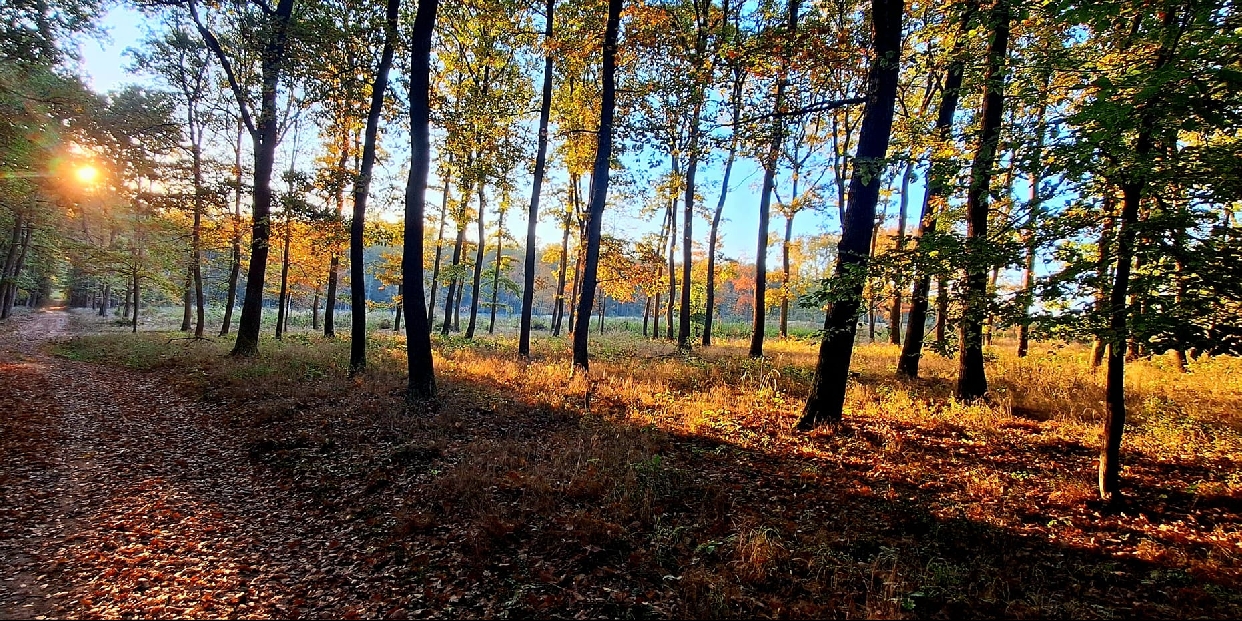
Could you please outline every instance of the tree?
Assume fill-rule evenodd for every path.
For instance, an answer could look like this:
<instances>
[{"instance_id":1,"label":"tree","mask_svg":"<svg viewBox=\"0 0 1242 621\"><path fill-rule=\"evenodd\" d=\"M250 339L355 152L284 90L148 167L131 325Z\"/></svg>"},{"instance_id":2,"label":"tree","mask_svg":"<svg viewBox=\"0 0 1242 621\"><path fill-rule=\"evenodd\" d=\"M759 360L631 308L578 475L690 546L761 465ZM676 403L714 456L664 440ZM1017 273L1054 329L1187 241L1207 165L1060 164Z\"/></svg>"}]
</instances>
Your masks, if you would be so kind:
<instances>
[{"instance_id":1,"label":"tree","mask_svg":"<svg viewBox=\"0 0 1242 621\"><path fill-rule=\"evenodd\" d=\"M764 172L759 208L758 242L756 251L755 300L749 356L755 358L762 357L767 309L766 301L767 253L769 238L770 205L781 148L784 140L785 128L781 115L784 111L784 102L787 85L786 68L782 66L773 97L771 132L766 156L761 162ZM797 26L799 0L789 0L785 36L788 46L792 46ZM783 56L787 58L792 50L785 50Z\"/></svg>"},{"instance_id":2,"label":"tree","mask_svg":"<svg viewBox=\"0 0 1242 621\"><path fill-rule=\"evenodd\" d=\"M380 60L371 88L371 100L367 117L360 173L354 185L353 207L350 242L352 327L351 339L350 374L356 374L366 370L366 288L361 284L365 281L363 236L365 224L366 209L376 156L379 124L397 39L397 22L400 4L400 0L387 0L385 14L385 36ZM422 290L420 275L418 289ZM419 254L421 266L421 250Z\"/></svg>"},{"instance_id":3,"label":"tree","mask_svg":"<svg viewBox=\"0 0 1242 621\"><path fill-rule=\"evenodd\" d=\"M602 92L598 133L598 143L592 177L592 188L587 216L587 229L582 291L578 304L577 312L580 319L574 324L573 355L573 367L584 372L589 371L588 343L589 333L589 322L584 320L591 312L597 287L603 212L607 196L612 148L612 136L615 107L617 39L623 0L609 0L606 26L602 47Z\"/></svg>"},{"instance_id":4,"label":"tree","mask_svg":"<svg viewBox=\"0 0 1242 621\"><path fill-rule=\"evenodd\" d=\"M135 53L135 60L138 67L156 74L173 87L180 98L189 145L193 198L193 219L189 274L192 282L196 313L194 328L194 338L203 338L205 306L202 272L203 250L203 221L208 191L204 177L204 143L209 124L213 121L210 110L206 109L208 102L208 89L211 76L210 53L202 42L194 39L177 18L169 24L169 30L161 39L149 40L144 46L148 51ZM185 319L189 320L189 307L187 303ZM186 299L191 296L187 286Z\"/></svg>"},{"instance_id":5,"label":"tree","mask_svg":"<svg viewBox=\"0 0 1242 621\"><path fill-rule=\"evenodd\" d=\"M425 197L430 163L430 94L431 46L439 0L421 0L414 22L411 43L409 106L411 141L411 164L405 192L405 222L402 263L404 312L407 324L408 400L427 399L434 397L436 388L423 282L423 246Z\"/></svg>"},{"instance_id":6,"label":"tree","mask_svg":"<svg viewBox=\"0 0 1242 621\"><path fill-rule=\"evenodd\" d=\"M531 199L527 219L527 229L523 277L523 292L519 336L519 356L530 357L530 337L535 279L535 236L541 192L545 172L549 122L552 96L554 59L552 53L551 41L554 33L554 16L555 0L546 0L544 44L546 49L545 53L538 135L538 140Z\"/></svg>"},{"instance_id":7,"label":"tree","mask_svg":"<svg viewBox=\"0 0 1242 621\"><path fill-rule=\"evenodd\" d=\"M972 166L966 206L968 223L966 249L966 277L964 281L964 306L960 335L959 358L959 375L956 390L959 399L970 400L982 397L987 391L983 354L983 324L988 307L987 273L991 263L988 247L988 201L1002 121L1004 88L1010 26L1010 12L1008 0L996 0L988 20L992 34L987 54L979 143Z\"/></svg>"},{"instance_id":8,"label":"tree","mask_svg":"<svg viewBox=\"0 0 1242 621\"><path fill-rule=\"evenodd\" d=\"M872 0L873 48L868 77L867 99L850 184L849 198L836 267L829 294L833 306L825 321L824 336L820 347L810 393L798 424L799 429L807 430L818 424L841 419L862 291L866 278L876 205L879 197L894 114L900 60L903 11L903 0Z\"/></svg>"},{"instance_id":9,"label":"tree","mask_svg":"<svg viewBox=\"0 0 1242 621\"><path fill-rule=\"evenodd\" d=\"M261 20L266 26L254 34L259 37L260 88L258 108L235 70L233 59L200 15L197 0L169 0L160 4L185 5L196 28L223 68L245 126L250 134L254 148L251 254L245 297L233 355L250 356L257 352L263 304L263 289L269 249L270 215L273 198L271 183L279 134L277 102L279 85L288 60L286 53L295 0L279 0L274 8L264 5Z\"/></svg>"},{"instance_id":10,"label":"tree","mask_svg":"<svg viewBox=\"0 0 1242 621\"><path fill-rule=\"evenodd\" d=\"M922 206L916 252L918 259L905 340L897 368L898 374L911 378L917 377L923 348L933 267L927 259L937 246L937 218L950 190L951 179L956 173L956 164L941 157L942 144L950 137L960 95L965 65L964 50L966 38L978 6L977 0L965 0L959 19L958 35L954 40L945 74L933 135L933 144L926 189ZM937 313L940 320L946 314L942 311ZM944 300L943 289L940 298Z\"/></svg>"}]
</instances>

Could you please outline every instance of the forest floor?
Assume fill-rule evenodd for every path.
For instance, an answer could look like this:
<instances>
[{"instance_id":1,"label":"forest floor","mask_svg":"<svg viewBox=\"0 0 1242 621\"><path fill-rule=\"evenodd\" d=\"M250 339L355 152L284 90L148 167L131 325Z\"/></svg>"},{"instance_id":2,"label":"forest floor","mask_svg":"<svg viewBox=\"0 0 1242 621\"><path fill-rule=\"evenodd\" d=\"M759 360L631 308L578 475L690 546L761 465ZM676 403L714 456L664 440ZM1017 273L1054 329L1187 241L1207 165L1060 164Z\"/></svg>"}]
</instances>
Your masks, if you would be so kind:
<instances>
[{"instance_id":1,"label":"forest floor","mask_svg":"<svg viewBox=\"0 0 1242 621\"><path fill-rule=\"evenodd\" d=\"M770 341L765 360L748 360L741 345L726 343L686 355L665 344L614 335L593 343L592 383L569 379L564 341L538 338L533 362L518 361L508 337L437 340L438 406L405 411L401 399L403 342L375 334L365 377L347 378L348 342L298 332L262 343L260 356L242 361L226 357L229 339L193 341L168 332L109 333L118 327L89 314L51 309L0 326L0 618L532 617L582 618L755 617L1020 618L1241 617L1242 609L1242 361L1226 358L1194 362L1184 375L1158 359L1131 364L1131 426L1124 450L1127 504L1115 511L1095 503L1093 486L1103 379L1086 368L1081 348L1055 346L1021 361L1001 352L990 361L991 402L963 405L950 398L952 361L928 355L923 380L902 383L892 377L892 346L860 346L844 424L805 435L790 431L810 379L811 343Z\"/></svg>"}]
</instances>

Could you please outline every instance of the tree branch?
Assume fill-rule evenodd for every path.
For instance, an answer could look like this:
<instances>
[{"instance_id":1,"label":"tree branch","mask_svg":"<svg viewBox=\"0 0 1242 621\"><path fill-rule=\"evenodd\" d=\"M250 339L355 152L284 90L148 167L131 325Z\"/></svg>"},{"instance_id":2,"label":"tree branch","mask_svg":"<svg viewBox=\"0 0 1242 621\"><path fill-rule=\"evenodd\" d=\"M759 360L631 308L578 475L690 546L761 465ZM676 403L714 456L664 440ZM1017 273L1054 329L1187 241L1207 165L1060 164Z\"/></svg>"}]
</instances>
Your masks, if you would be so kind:
<instances>
[{"instance_id":1,"label":"tree branch","mask_svg":"<svg viewBox=\"0 0 1242 621\"><path fill-rule=\"evenodd\" d=\"M231 63L218 40L215 36L200 20L194 0L188 0L187 4L192 19L199 33L220 62L226 74L230 86L234 93L242 119L253 139L257 142L261 139L247 105L243 90L237 79Z\"/></svg>"}]
</instances>

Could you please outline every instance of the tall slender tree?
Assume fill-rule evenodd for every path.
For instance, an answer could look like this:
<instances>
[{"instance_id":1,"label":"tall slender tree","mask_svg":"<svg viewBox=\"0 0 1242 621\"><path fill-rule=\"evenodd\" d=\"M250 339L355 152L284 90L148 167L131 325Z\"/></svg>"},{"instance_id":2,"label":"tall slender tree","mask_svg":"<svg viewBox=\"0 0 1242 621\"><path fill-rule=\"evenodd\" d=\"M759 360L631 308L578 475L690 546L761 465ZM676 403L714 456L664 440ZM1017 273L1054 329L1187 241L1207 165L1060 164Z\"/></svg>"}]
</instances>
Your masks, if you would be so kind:
<instances>
[{"instance_id":1,"label":"tall slender tree","mask_svg":"<svg viewBox=\"0 0 1242 621\"><path fill-rule=\"evenodd\" d=\"M420 0L413 26L409 83L409 111L411 139L411 161L405 196L405 220L402 265L403 303L407 326L407 364L409 377L407 396L408 400L427 399L435 395L436 387L424 289L423 248L425 199L430 163L430 94L431 46L439 0Z\"/></svg>"},{"instance_id":2,"label":"tall slender tree","mask_svg":"<svg viewBox=\"0 0 1242 621\"><path fill-rule=\"evenodd\" d=\"M867 96L850 183L849 197L831 292L834 304L825 321L824 336L820 346L811 391L797 426L804 431L822 423L837 421L841 419L863 288L866 281L875 211L880 192L892 126L897 92L904 7L902 0L873 0L871 13L873 30L871 66L868 71Z\"/></svg>"},{"instance_id":3,"label":"tall slender tree","mask_svg":"<svg viewBox=\"0 0 1242 621\"><path fill-rule=\"evenodd\" d=\"M603 213L608 190L613 137L616 91L616 70L617 40L623 0L609 0L606 25L602 47L602 91L596 155L592 176L590 204L587 214L582 292L578 301L577 313L579 320L573 324L573 367L584 372L589 371L588 339L590 326L588 319L595 304L594 296L599 284L598 275Z\"/></svg>"},{"instance_id":4,"label":"tall slender tree","mask_svg":"<svg viewBox=\"0 0 1242 621\"><path fill-rule=\"evenodd\" d=\"M988 234L989 202L992 175L1001 131L1005 78L1010 30L1010 13L1009 0L995 0L988 19L991 36L987 53L979 143L972 165L967 197L966 277L963 282L964 307L960 330L959 371L956 392L959 399L970 400L980 398L988 392L983 353L984 340L983 327L988 311L987 275L991 265Z\"/></svg>"}]
</instances>

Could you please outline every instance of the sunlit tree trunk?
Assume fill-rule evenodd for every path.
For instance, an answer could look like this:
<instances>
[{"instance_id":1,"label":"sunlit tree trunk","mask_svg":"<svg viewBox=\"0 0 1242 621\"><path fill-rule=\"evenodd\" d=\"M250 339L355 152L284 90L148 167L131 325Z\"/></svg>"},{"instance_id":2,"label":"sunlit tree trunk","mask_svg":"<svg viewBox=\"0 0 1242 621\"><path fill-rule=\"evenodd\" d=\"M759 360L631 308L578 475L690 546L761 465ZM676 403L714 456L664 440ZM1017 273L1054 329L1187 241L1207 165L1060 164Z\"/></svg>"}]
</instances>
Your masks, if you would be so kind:
<instances>
[{"instance_id":1,"label":"sunlit tree trunk","mask_svg":"<svg viewBox=\"0 0 1242 621\"><path fill-rule=\"evenodd\" d=\"M719 225L726 200L731 173L737 150L738 138L736 127L740 119L741 107L741 95L745 73L736 70L734 77L732 100L732 122L735 128L731 135L730 146L725 164L720 194L713 216L709 233L707 252L707 266L706 303L702 343L705 347L711 345L713 323L715 318L716 254Z\"/></svg>"},{"instance_id":2,"label":"sunlit tree trunk","mask_svg":"<svg viewBox=\"0 0 1242 621\"><path fill-rule=\"evenodd\" d=\"M784 140L784 122L780 116L774 116L767 153L762 163L764 171L758 214L759 218L757 239L754 308L749 356L755 358L762 357L766 326L767 253L768 249L771 197L775 184L775 177L779 161L780 150ZM783 113L785 95L788 82L783 66L773 96L773 114ZM790 0L788 5L787 22L787 37L793 38L797 25L799 0Z\"/></svg>"}]
</instances>

